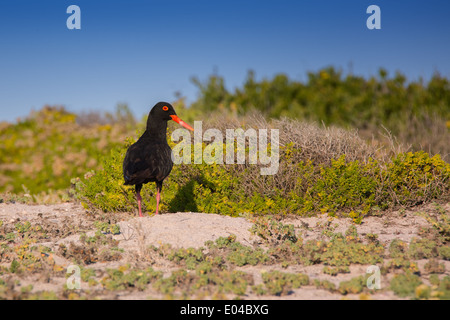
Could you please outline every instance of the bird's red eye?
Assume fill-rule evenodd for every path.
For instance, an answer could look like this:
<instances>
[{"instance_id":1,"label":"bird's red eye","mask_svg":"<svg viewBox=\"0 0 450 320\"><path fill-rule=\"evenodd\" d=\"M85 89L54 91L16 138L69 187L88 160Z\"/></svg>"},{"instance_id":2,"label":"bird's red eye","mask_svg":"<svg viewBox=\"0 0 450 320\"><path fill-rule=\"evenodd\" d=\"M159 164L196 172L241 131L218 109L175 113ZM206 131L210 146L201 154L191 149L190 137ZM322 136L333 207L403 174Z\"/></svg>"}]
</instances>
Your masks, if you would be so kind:
<instances>
[{"instance_id":1,"label":"bird's red eye","mask_svg":"<svg viewBox=\"0 0 450 320\"><path fill-rule=\"evenodd\" d=\"M166 106L164 106L161 108L165 111L168 111L170 109Z\"/></svg>"}]
</instances>

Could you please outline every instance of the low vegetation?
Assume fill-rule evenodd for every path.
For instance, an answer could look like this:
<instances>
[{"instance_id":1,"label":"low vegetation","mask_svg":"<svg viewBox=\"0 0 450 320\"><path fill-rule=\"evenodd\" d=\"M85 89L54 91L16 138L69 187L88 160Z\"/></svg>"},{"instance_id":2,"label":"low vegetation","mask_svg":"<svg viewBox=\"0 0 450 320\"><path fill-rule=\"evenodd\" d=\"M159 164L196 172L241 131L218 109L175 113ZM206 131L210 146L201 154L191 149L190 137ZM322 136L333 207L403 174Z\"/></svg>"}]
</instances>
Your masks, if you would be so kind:
<instances>
[{"instance_id":1,"label":"low vegetation","mask_svg":"<svg viewBox=\"0 0 450 320\"><path fill-rule=\"evenodd\" d=\"M83 176L88 170L101 168L100 159L109 153L110 149L121 145L124 138L132 133L134 129L130 127L134 121L130 117L129 111L126 106L119 106L115 115L110 115L102 122L96 116L91 123L88 116L77 115L67 111L62 107L55 107L45 106L40 110L32 113L26 118L15 124L1 123L0 128L0 135L2 142L0 146L0 190L3 194L2 199L15 201L20 200L27 202L56 202L70 199L67 190L70 186L70 179L74 177Z\"/></svg>"},{"instance_id":2,"label":"low vegetation","mask_svg":"<svg viewBox=\"0 0 450 320\"><path fill-rule=\"evenodd\" d=\"M174 248L167 244L153 245L146 248L143 255L133 256L132 252L124 253L118 248L111 232L116 225L96 221L92 224L97 230L93 235L81 234L79 240L62 245L55 249L39 245L38 241L46 238L48 226L29 223L0 224L0 299L79 299L112 298L119 294L134 292L139 295L145 294L148 298L181 299L217 299L255 297L285 297L302 288L315 288L343 297L349 296L367 300L380 293L391 293L399 298L418 299L450 299L450 281L444 262L449 260L447 234L432 224L421 231L421 236L408 243L395 239L388 245L381 244L373 234L362 236L352 224L342 233L334 231L337 225L331 218L327 223L310 226L322 231L319 239L304 240L303 233L309 226L294 227L272 216L250 217L253 223L251 230L258 238L254 244L244 244L236 241L236 236L220 237L213 241L207 241L201 248ZM349 267L379 265L382 287L377 289L369 289L368 284L371 273L349 277L345 280L335 281L338 275L351 273ZM67 271L53 259L54 254L63 257L80 267L80 273L83 289L75 291L67 288ZM36 291L26 280L34 276L60 279L63 284L58 291ZM321 272L308 276L307 271L299 272L299 267L305 270L312 266L323 266ZM117 262L116 267L99 268L97 263ZM437 204L434 210L426 215L433 220L441 207ZM256 273L250 268L258 268Z\"/></svg>"},{"instance_id":3,"label":"low vegetation","mask_svg":"<svg viewBox=\"0 0 450 320\"><path fill-rule=\"evenodd\" d=\"M277 174L268 176L260 175L261 164L186 164L176 165L165 183L161 208L167 212L188 211L217 213L235 216L244 213L310 215L316 213L341 214L360 222L364 216L378 210L383 210L400 206L412 206L438 200L448 199L450 195L450 165L438 155L431 156L424 152L400 152L392 154L369 145L353 132L304 124L287 119L271 122L259 119L259 126L269 128L278 128L281 132L279 168ZM102 163L103 170L93 171L81 178L73 180L76 195L87 209L107 211L133 211L135 207L134 191L132 187L123 187L121 162L128 147L135 139L128 139L126 144L113 149ZM153 184L144 185L143 198L144 206L149 213L155 210L155 188Z\"/></svg>"}]
</instances>

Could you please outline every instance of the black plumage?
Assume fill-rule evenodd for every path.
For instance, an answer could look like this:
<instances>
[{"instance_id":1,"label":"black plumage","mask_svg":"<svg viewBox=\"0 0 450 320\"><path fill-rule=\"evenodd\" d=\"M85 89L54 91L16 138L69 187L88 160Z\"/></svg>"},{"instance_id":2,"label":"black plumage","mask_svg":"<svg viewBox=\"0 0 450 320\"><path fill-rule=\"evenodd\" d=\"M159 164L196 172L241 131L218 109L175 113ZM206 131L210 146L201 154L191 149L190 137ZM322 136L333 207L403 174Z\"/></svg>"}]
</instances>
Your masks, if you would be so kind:
<instances>
[{"instance_id":1,"label":"black plumage","mask_svg":"<svg viewBox=\"0 0 450 320\"><path fill-rule=\"evenodd\" d=\"M180 119L177 115L172 105L166 102L159 102L150 111L147 121L146 129L138 141L129 147L126 153L123 163L123 170L125 185L135 185L136 196L138 201L139 215L142 216L141 205L141 198L140 194L143 184L150 182L155 182L157 190L156 201L157 201L156 214L158 214L161 190L164 179L170 174L173 164L171 157L171 149L168 144L166 136L167 128L167 121L173 120L188 129L193 131L193 128Z\"/></svg>"}]
</instances>

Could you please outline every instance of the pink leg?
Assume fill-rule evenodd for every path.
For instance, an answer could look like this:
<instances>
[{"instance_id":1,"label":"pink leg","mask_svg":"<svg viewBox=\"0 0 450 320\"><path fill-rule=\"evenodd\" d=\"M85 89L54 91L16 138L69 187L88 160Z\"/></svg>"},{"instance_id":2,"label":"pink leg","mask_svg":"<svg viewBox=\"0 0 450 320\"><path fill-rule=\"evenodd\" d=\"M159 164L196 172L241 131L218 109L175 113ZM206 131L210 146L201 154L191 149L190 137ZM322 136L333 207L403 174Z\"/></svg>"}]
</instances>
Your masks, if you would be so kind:
<instances>
[{"instance_id":1,"label":"pink leg","mask_svg":"<svg viewBox=\"0 0 450 320\"><path fill-rule=\"evenodd\" d=\"M160 191L158 188L156 198L156 213L154 214L158 215L159 208L160 196Z\"/></svg>"},{"instance_id":2,"label":"pink leg","mask_svg":"<svg viewBox=\"0 0 450 320\"><path fill-rule=\"evenodd\" d=\"M139 212L139 216L142 217L143 217L141 209L141 203L142 199L141 198L140 192L137 192L136 195L138 203Z\"/></svg>"}]
</instances>

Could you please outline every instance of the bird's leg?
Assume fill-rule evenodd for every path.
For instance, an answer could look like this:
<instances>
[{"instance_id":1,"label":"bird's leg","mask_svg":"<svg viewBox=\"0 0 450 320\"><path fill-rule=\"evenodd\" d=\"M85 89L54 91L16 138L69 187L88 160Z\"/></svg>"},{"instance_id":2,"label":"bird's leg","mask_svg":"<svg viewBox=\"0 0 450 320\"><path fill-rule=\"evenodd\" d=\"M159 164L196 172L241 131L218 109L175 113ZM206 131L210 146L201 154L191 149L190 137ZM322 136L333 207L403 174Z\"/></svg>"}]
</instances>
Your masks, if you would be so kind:
<instances>
[{"instance_id":1,"label":"bird's leg","mask_svg":"<svg viewBox=\"0 0 450 320\"><path fill-rule=\"evenodd\" d=\"M141 203L142 199L139 191L138 193L137 191L136 195L138 204L139 214L140 217L143 217L141 209Z\"/></svg>"},{"instance_id":2,"label":"bird's leg","mask_svg":"<svg viewBox=\"0 0 450 320\"><path fill-rule=\"evenodd\" d=\"M139 216L142 217L143 217L141 209L141 205L142 199L140 193L140 191L142 187L142 185L136 185L135 187L137 202L138 202Z\"/></svg>"},{"instance_id":3,"label":"bird's leg","mask_svg":"<svg viewBox=\"0 0 450 320\"><path fill-rule=\"evenodd\" d=\"M160 192L161 191L157 190L156 201L156 213L154 214L158 215L159 206L160 198Z\"/></svg>"},{"instance_id":4,"label":"bird's leg","mask_svg":"<svg viewBox=\"0 0 450 320\"><path fill-rule=\"evenodd\" d=\"M156 182L157 195L156 196L156 211L155 215L158 215L159 209L160 195L162 187L162 182Z\"/></svg>"}]
</instances>

